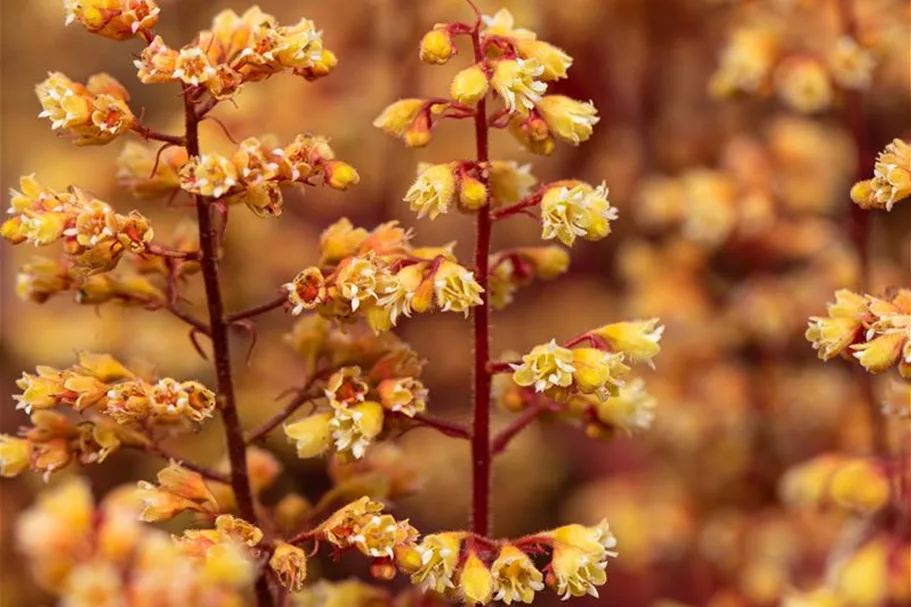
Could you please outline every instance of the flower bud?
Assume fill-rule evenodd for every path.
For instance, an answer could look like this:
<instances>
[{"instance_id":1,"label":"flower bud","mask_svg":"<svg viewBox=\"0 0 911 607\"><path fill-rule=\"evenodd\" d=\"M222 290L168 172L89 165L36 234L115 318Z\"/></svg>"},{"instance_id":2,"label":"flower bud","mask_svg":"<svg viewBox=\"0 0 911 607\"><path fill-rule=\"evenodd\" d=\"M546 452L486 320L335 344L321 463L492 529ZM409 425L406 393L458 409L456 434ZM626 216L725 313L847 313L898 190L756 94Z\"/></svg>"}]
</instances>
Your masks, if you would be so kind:
<instances>
[{"instance_id":1,"label":"flower bud","mask_svg":"<svg viewBox=\"0 0 911 607\"><path fill-rule=\"evenodd\" d=\"M475 553L471 552L462 567L459 579L458 591L461 597L468 605L485 605L490 602L493 592L493 578L489 568Z\"/></svg>"},{"instance_id":2,"label":"flower bud","mask_svg":"<svg viewBox=\"0 0 911 607\"><path fill-rule=\"evenodd\" d=\"M326 183L334 189L344 191L359 182L360 178L356 170L350 165L344 162L336 160L332 160L325 163L324 167L326 172Z\"/></svg>"},{"instance_id":3,"label":"flower bud","mask_svg":"<svg viewBox=\"0 0 911 607\"><path fill-rule=\"evenodd\" d=\"M424 63L441 65L446 63L457 51L453 43L452 37L447 27L437 27L425 34L420 43L420 58Z\"/></svg>"},{"instance_id":4,"label":"flower bud","mask_svg":"<svg viewBox=\"0 0 911 607\"><path fill-rule=\"evenodd\" d=\"M587 140L591 137L594 125L598 123L600 119L597 115L597 110L591 102L581 102L562 95L546 95L536 105L537 110L546 122L549 129L556 137L569 144L576 145Z\"/></svg>"},{"instance_id":5,"label":"flower bud","mask_svg":"<svg viewBox=\"0 0 911 607\"><path fill-rule=\"evenodd\" d=\"M567 71L573 62L572 58L561 49L546 42L534 39L516 40L516 47L519 55L524 59L535 58L544 68L543 72L539 78L544 81L551 81L567 77Z\"/></svg>"},{"instance_id":6,"label":"flower bud","mask_svg":"<svg viewBox=\"0 0 911 607\"><path fill-rule=\"evenodd\" d=\"M484 207L487 203L488 198L487 189L483 183L477 179L467 175L463 175L459 182L459 200L463 208L470 211L476 211Z\"/></svg>"},{"instance_id":7,"label":"flower bud","mask_svg":"<svg viewBox=\"0 0 911 607\"><path fill-rule=\"evenodd\" d=\"M381 129L388 134L400 138L404 137L415 121L426 107L426 100L417 98L400 99L386 107L380 115L373 121L373 126Z\"/></svg>"},{"instance_id":8,"label":"flower bud","mask_svg":"<svg viewBox=\"0 0 911 607\"><path fill-rule=\"evenodd\" d=\"M29 441L25 439L20 439L4 434L0 434L0 474L4 477L14 477L28 469L32 449Z\"/></svg>"},{"instance_id":9,"label":"flower bud","mask_svg":"<svg viewBox=\"0 0 911 607\"><path fill-rule=\"evenodd\" d=\"M479 65L473 65L462 70L456 74L451 84L450 93L453 99L458 102L467 105L473 105L485 97L489 89L488 77Z\"/></svg>"}]
</instances>

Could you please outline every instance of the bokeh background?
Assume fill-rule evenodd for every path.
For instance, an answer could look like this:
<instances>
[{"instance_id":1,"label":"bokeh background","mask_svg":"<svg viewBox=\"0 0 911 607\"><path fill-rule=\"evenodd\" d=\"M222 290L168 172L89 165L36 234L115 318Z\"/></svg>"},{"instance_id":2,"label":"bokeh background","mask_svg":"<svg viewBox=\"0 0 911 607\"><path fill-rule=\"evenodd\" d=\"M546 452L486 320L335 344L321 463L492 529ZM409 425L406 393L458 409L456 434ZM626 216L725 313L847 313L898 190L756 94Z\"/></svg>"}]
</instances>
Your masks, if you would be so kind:
<instances>
[{"instance_id":1,"label":"bokeh background","mask_svg":"<svg viewBox=\"0 0 911 607\"><path fill-rule=\"evenodd\" d=\"M581 430L557 423L534 426L497 462L494 486L497 535L518 535L568 521L594 522L606 515L620 542L621 558L612 563L600 603L591 598L576 604L649 605L662 598L702 605L772 605L789 589L817 580L840 525L837 516L786 512L777 498L780 477L791 465L829 449L864 454L870 447L870 415L849 365L819 362L802 336L808 316L821 313L836 288L868 285L868 292L909 282L909 204L873 218L870 268L863 270L845 232L857 154L837 94L829 109L809 117L791 110L775 97L714 100L707 88L728 35L739 25L772 20L798 52L820 52L840 35L834 0L576 0L478 1L486 14L506 5L518 22L576 58L569 77L550 90L594 102L602 117L590 142L577 148L562 146L549 158L531 156L506 134L494 134L493 157L529 162L541 181L569 177L607 183L620 217L606 241L576 244L567 276L520 292L513 305L493 318L494 351L523 351L554 336L560 342L600 323L659 315L667 326L657 369L644 375L657 404L654 427L639 436L601 442L584 439ZM444 93L460 64L430 68L419 63L416 42L436 22L472 18L462 0L260 0L259 5L285 22L310 17L340 60L333 74L313 84L287 76L246 87L234 108L225 103L216 113L237 140L271 131L286 140L303 131L328 135L338 156L358 168L362 183L345 194L321 188L287 196L283 217L261 221L240 208L230 224L223 276L229 307L241 308L269 299L294 273L315 262L320 231L342 215L367 228L394 219L415 228L417 244L457 242L456 251L466 257L472 246L471 219L456 213L419 222L401 200L419 162L471 157L474 143L467 123L445 123L427 149L409 150L370 126L383 107L396 98ZM139 207L163 234L190 210L136 202L115 182L113 166L122 144L78 149L57 138L41 118L32 87L54 69L78 81L103 70L125 83L150 124L164 131L179 126L181 105L173 87L139 85L131 63L140 43L114 43L64 26L60 0L3 1L2 6L2 124L0 190L16 186L19 175L30 173L57 190L76 183L122 211ZM64 296L39 305L15 297L16 268L35 251L3 245L0 249L0 394L13 394L18 374L39 364L67 367L75 350L106 351L128 361L151 361L164 375L211 380L209 366L191 349L183 324L166 314L134 309L79 307ZM864 104L870 151L909 133L910 7L905 0L855 0L862 31L877 37L880 62ZM416 431L402 439L410 461L422 474L423 490L398 505L419 529L430 531L463 526L468 508L468 447L432 432ZM458 315L438 314L403 322L399 332L429 362L425 371L432 412L455 419L469 415L470 325ZM300 379L302 364L282 341L293 320L279 311L259 320L259 341L249 367L237 356L241 411L248 426L264 420L280 405L275 396ZM0 606L42 604L9 539L14 518L44 485L40 478L0 480ZM222 8L245 9L243 1L162 0L161 35L175 46L188 41ZM161 462L124 452L101 465L74 472L89 474L98 493L127 481L152 477ZM280 435L269 442L287 468L281 484L315 498L328 484L322 463L298 461ZM215 423L174 448L205 463L218 461L222 434ZM495 248L539 243L536 223L520 216L496 226ZM12 433L26 420L8 397L0 412L0 431ZM215 124L207 123L202 147L227 150L231 146ZM883 380L875 385L878 398L908 399L908 391ZM364 573L346 562L328 574ZM907 421L889 427L894 446ZM246 339L239 333L234 344L241 353Z\"/></svg>"}]
</instances>

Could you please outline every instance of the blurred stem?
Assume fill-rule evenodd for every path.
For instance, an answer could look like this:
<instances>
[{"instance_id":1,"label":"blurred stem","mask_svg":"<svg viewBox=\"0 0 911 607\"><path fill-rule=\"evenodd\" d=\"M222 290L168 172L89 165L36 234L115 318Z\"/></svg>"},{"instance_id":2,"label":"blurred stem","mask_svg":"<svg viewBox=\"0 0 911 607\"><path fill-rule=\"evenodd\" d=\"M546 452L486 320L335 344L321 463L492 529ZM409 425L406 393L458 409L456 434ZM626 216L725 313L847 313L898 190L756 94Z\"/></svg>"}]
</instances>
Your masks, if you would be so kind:
<instances>
[{"instance_id":1,"label":"blurred stem","mask_svg":"<svg viewBox=\"0 0 911 607\"><path fill-rule=\"evenodd\" d=\"M201 258L200 263L205 289L209 320L209 333L212 343L217 385L217 397L225 431L230 468L230 480L240 516L252 524L257 525L257 517L247 468L246 444L235 397L231 365L228 326L225 317L223 300L220 290L218 260L219 233L213 221L211 204L205 197L197 195L195 201L197 212ZM199 117L193 89L184 89L186 143L188 155L192 157L200 157L199 130ZM255 588L258 607L271 607L274 603L266 578L260 575Z\"/></svg>"},{"instance_id":2,"label":"blurred stem","mask_svg":"<svg viewBox=\"0 0 911 607\"><path fill-rule=\"evenodd\" d=\"M475 272L477 281L483 289L481 305L473 307L474 375L472 451L472 510L471 514L472 530L479 535L486 536L490 534L491 447L490 442L490 405L491 375L486 366L490 358L488 269L492 221L488 205L476 214ZM486 165L489 161L488 124L486 108L486 100L478 101L476 113L474 117L477 161L481 165L483 178L487 180ZM479 16L471 35L476 63L484 60L480 38L480 18Z\"/></svg>"},{"instance_id":3,"label":"blurred stem","mask_svg":"<svg viewBox=\"0 0 911 607\"><path fill-rule=\"evenodd\" d=\"M856 152L855 172L853 178L854 183L863 180L867 174L870 154L868 143L868 131L864 111L862 94L858 89L844 90L845 98L844 121L851 134ZM858 255L859 271L858 289L862 292L869 290L870 256L870 238L871 232L870 213L851 201L847 217L845 230ZM862 368L856 367L856 372L862 396L869 415L873 453L884 456L888 454L887 429L884 417L877 407L872 376ZM852 0L838 0L837 5L842 34L856 40L858 33L858 25Z\"/></svg>"}]
</instances>

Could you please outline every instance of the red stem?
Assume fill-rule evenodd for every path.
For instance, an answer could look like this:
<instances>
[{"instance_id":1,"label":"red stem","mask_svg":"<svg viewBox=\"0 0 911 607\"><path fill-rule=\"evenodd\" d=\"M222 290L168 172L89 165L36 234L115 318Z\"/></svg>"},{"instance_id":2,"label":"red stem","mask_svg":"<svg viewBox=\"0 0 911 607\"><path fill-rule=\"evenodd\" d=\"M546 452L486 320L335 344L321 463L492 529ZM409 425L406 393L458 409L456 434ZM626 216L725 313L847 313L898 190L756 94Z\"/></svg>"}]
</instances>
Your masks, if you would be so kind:
<instances>
[{"instance_id":1,"label":"red stem","mask_svg":"<svg viewBox=\"0 0 911 607\"><path fill-rule=\"evenodd\" d=\"M537 419L544 413L555 408L549 403L541 403L539 402L531 405L517 417L505 428L494 437L492 444L492 453L495 455L502 453L506 448L513 438Z\"/></svg>"},{"instance_id":2,"label":"red stem","mask_svg":"<svg viewBox=\"0 0 911 607\"><path fill-rule=\"evenodd\" d=\"M175 461L182 467L186 469L197 473L207 480L227 484L231 483L230 478L224 473L185 460L181 457L166 450L158 445L146 445L141 447L146 453L166 459Z\"/></svg>"},{"instance_id":3,"label":"red stem","mask_svg":"<svg viewBox=\"0 0 911 607\"><path fill-rule=\"evenodd\" d=\"M422 426L428 427L436 430L447 436L464 439L471 439L472 433L465 425L424 414L417 414L410 419Z\"/></svg>"},{"instance_id":4,"label":"red stem","mask_svg":"<svg viewBox=\"0 0 911 607\"><path fill-rule=\"evenodd\" d=\"M249 444L256 442L264 437L275 428L284 422L302 406L321 395L314 390L304 390L284 407L284 408L263 424L246 434L245 438L245 442Z\"/></svg>"},{"instance_id":5,"label":"red stem","mask_svg":"<svg viewBox=\"0 0 911 607\"><path fill-rule=\"evenodd\" d=\"M225 431L230 470L230 480L240 516L252 524L257 524L257 517L248 472L245 440L235 397L231 365L229 338L219 280L218 255L218 230L212 219L210 203L203 196L195 196L201 255L200 264L205 288L209 319L209 333L212 343L217 383L218 400ZM184 96L187 153L191 157L200 157L200 150L198 126L199 118L191 90L186 90ZM261 575L255 585L258 607L271 607L274 603L266 578Z\"/></svg>"},{"instance_id":6,"label":"red stem","mask_svg":"<svg viewBox=\"0 0 911 607\"><path fill-rule=\"evenodd\" d=\"M282 295L268 302L237 312L230 314L226 317L226 322L229 324L260 315L281 307L287 302L287 296Z\"/></svg>"},{"instance_id":7,"label":"red stem","mask_svg":"<svg viewBox=\"0 0 911 607\"><path fill-rule=\"evenodd\" d=\"M475 258L476 278L483 290L481 304L473 309L474 369L474 395L472 445L472 510L471 514L472 530L481 536L489 536L491 531L490 512L491 463L490 426L490 404L491 376L487 369L487 364L490 359L488 266L491 236L491 219L489 208L485 207L477 212ZM476 114L474 118L477 162L485 165L489 160L488 128L486 106L486 99L478 102ZM484 60L480 37L480 17L471 35L476 63Z\"/></svg>"}]
</instances>

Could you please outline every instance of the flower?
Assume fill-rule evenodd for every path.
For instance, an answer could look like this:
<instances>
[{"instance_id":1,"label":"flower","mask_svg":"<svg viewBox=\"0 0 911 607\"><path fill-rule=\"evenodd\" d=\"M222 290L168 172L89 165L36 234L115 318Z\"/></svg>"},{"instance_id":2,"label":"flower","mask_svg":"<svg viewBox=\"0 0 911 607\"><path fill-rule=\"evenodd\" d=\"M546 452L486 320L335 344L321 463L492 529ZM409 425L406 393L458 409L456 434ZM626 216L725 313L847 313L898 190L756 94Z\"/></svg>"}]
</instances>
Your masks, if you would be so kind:
<instances>
[{"instance_id":1,"label":"flower","mask_svg":"<svg viewBox=\"0 0 911 607\"><path fill-rule=\"evenodd\" d=\"M529 39L516 40L516 49L520 57L524 59L535 59L545 68L541 75L541 80L547 81L558 80L567 77L567 72L574 60L563 50L544 41Z\"/></svg>"},{"instance_id":2,"label":"flower","mask_svg":"<svg viewBox=\"0 0 911 607\"><path fill-rule=\"evenodd\" d=\"M863 90L868 89L871 83L873 71L876 66L876 58L872 52L864 48L853 38L849 36L843 36L837 40L828 57L828 66L833 78L837 84L846 88Z\"/></svg>"},{"instance_id":3,"label":"flower","mask_svg":"<svg viewBox=\"0 0 911 607\"><path fill-rule=\"evenodd\" d=\"M286 436L295 443L298 458L308 458L320 456L328 450L332 444L332 428L330 424L333 419L332 413L317 413L297 422L285 425L283 429Z\"/></svg>"},{"instance_id":4,"label":"flower","mask_svg":"<svg viewBox=\"0 0 911 607\"><path fill-rule=\"evenodd\" d=\"M535 391L540 393L554 387L569 387L572 383L575 370L572 364L573 354L571 350L559 346L552 339L549 343L537 346L521 358L523 363L510 365L513 370L513 380L520 386L534 386Z\"/></svg>"},{"instance_id":5,"label":"flower","mask_svg":"<svg viewBox=\"0 0 911 607\"><path fill-rule=\"evenodd\" d=\"M516 40L533 40L537 37L534 32L524 29L515 29L515 25L514 18L508 9L502 8L497 13L492 16L482 15L482 22L485 26L482 32L484 36L496 36Z\"/></svg>"},{"instance_id":6,"label":"flower","mask_svg":"<svg viewBox=\"0 0 911 607\"><path fill-rule=\"evenodd\" d=\"M460 557L462 534L454 532L426 535L416 549L420 559L420 564L416 571L411 575L411 581L420 586L424 592L431 590L439 593L443 593L450 589L454 589L453 576Z\"/></svg>"},{"instance_id":7,"label":"flower","mask_svg":"<svg viewBox=\"0 0 911 607\"><path fill-rule=\"evenodd\" d=\"M298 315L306 309L313 309L322 302L326 295L325 282L322 274L317 267L310 267L299 273L291 283L287 283L282 287L288 294L288 300L292 305L291 314Z\"/></svg>"},{"instance_id":8,"label":"flower","mask_svg":"<svg viewBox=\"0 0 911 607\"><path fill-rule=\"evenodd\" d=\"M16 438L6 434L0 434L0 476L7 477L15 477L28 468L32 449L30 442L28 440Z\"/></svg>"},{"instance_id":9,"label":"flower","mask_svg":"<svg viewBox=\"0 0 911 607\"><path fill-rule=\"evenodd\" d=\"M542 239L558 239L567 246L572 246L578 236L593 240L601 239L610 232L609 222L617 218L617 210L610 206L606 198L607 188L603 183L597 188L593 188L587 183L571 181L569 182L558 182L548 187L541 200Z\"/></svg>"},{"instance_id":10,"label":"flower","mask_svg":"<svg viewBox=\"0 0 911 607\"><path fill-rule=\"evenodd\" d=\"M433 283L436 303L444 311L463 312L467 318L470 307L482 304L481 294L483 290L474 278L474 274L458 264L447 260L442 262L433 276Z\"/></svg>"},{"instance_id":11,"label":"flower","mask_svg":"<svg viewBox=\"0 0 911 607\"><path fill-rule=\"evenodd\" d=\"M409 417L425 411L428 392L420 380L410 377L386 379L380 382L377 387L381 404L388 410L401 413Z\"/></svg>"},{"instance_id":12,"label":"flower","mask_svg":"<svg viewBox=\"0 0 911 607\"><path fill-rule=\"evenodd\" d=\"M581 102L562 95L546 95L537 102L535 107L546 122L550 130L556 137L569 144L576 145L587 140L591 137L594 125L598 123L600 119L597 115L597 111L592 102Z\"/></svg>"},{"instance_id":13,"label":"flower","mask_svg":"<svg viewBox=\"0 0 911 607\"><path fill-rule=\"evenodd\" d=\"M420 172L416 180L410 187L406 193L404 199L408 203L411 210L418 213L418 219L427 216L432 220L449 211L455 197L455 178L453 174L453 167L451 163L441 164L431 165Z\"/></svg>"},{"instance_id":14,"label":"flower","mask_svg":"<svg viewBox=\"0 0 911 607\"><path fill-rule=\"evenodd\" d=\"M497 61L494 66L493 74L490 82L492 87L503 100L510 113L517 113L523 115L534 108L547 88L547 83L537 80L544 72L544 66L535 58L526 59L517 58Z\"/></svg>"},{"instance_id":15,"label":"flower","mask_svg":"<svg viewBox=\"0 0 911 607\"><path fill-rule=\"evenodd\" d=\"M485 605L490 601L493 594L494 582L490 569L477 555L474 551L470 551L467 558L461 568L459 577L458 592L465 604L480 605Z\"/></svg>"},{"instance_id":16,"label":"flower","mask_svg":"<svg viewBox=\"0 0 911 607\"><path fill-rule=\"evenodd\" d=\"M90 32L102 36L116 40L126 40L136 36L148 34L157 22L160 9L154 0L64 0L65 20L66 25L77 22Z\"/></svg>"},{"instance_id":17,"label":"flower","mask_svg":"<svg viewBox=\"0 0 911 607\"><path fill-rule=\"evenodd\" d=\"M823 65L814 59L807 57L795 57L783 61L776 69L776 84L779 95L786 104L797 111L809 114L819 112L826 109L830 106L833 94L829 77Z\"/></svg>"},{"instance_id":18,"label":"flower","mask_svg":"<svg viewBox=\"0 0 911 607\"><path fill-rule=\"evenodd\" d=\"M555 589L564 599L586 595L599 596L596 587L606 582L605 570L608 557L616 557L617 553L611 549L616 546L616 540L605 521L601 521L598 525L587 527L576 524L567 525L554 530L546 535L553 537L553 554L551 563Z\"/></svg>"},{"instance_id":19,"label":"flower","mask_svg":"<svg viewBox=\"0 0 911 607\"><path fill-rule=\"evenodd\" d=\"M828 317L810 317L809 326L805 333L805 337L817 352L820 359L829 360L842 352L856 340L863 326L863 316L867 310L865 298L846 289L841 289L835 293L835 302L827 304Z\"/></svg>"},{"instance_id":20,"label":"flower","mask_svg":"<svg viewBox=\"0 0 911 607\"><path fill-rule=\"evenodd\" d=\"M427 144L430 139L430 123L426 112L429 104L426 100L417 98L408 98L399 100L387 106L379 116L373 121L373 126L382 130L386 133L402 140L411 147L419 147Z\"/></svg>"},{"instance_id":21,"label":"flower","mask_svg":"<svg viewBox=\"0 0 911 607\"><path fill-rule=\"evenodd\" d=\"M651 365L651 361L660 351L659 342L665 328L659 324L658 317L646 320L628 321L609 324L591 332L592 334L606 341L613 350L625 353L634 362L647 362Z\"/></svg>"},{"instance_id":22,"label":"flower","mask_svg":"<svg viewBox=\"0 0 911 607\"><path fill-rule=\"evenodd\" d=\"M532 188L537 182L537 178L531 174L531 164L520 165L514 161L496 161L491 161L489 183L492 194L498 203L503 205L515 203L529 194Z\"/></svg>"},{"instance_id":23,"label":"flower","mask_svg":"<svg viewBox=\"0 0 911 607\"><path fill-rule=\"evenodd\" d=\"M596 404L595 409L598 423L610 429L616 429L629 436L650 428L655 417L654 409L658 400L645 390L645 382L639 377L625 382L616 389L616 393Z\"/></svg>"},{"instance_id":24,"label":"flower","mask_svg":"<svg viewBox=\"0 0 911 607\"><path fill-rule=\"evenodd\" d=\"M356 312L363 301L378 300L377 290L381 272L372 253L361 257L351 257L342 261L338 267L335 282L341 296L350 303L351 312Z\"/></svg>"},{"instance_id":25,"label":"flower","mask_svg":"<svg viewBox=\"0 0 911 607\"><path fill-rule=\"evenodd\" d=\"M911 146L906 142L900 139L894 139L878 156L874 168L874 177L870 180L858 182L851 190L851 197L854 202L865 209L883 209L890 211L896 202L911 196L911 150Z\"/></svg>"},{"instance_id":26,"label":"flower","mask_svg":"<svg viewBox=\"0 0 911 607\"><path fill-rule=\"evenodd\" d=\"M193 158L180 170L181 188L191 193L214 198L219 198L225 195L238 185L239 177L236 167L229 158L216 154L204 154L197 158Z\"/></svg>"},{"instance_id":27,"label":"flower","mask_svg":"<svg viewBox=\"0 0 911 607\"><path fill-rule=\"evenodd\" d=\"M765 83L778 55L779 40L775 32L766 27L756 26L736 29L722 52L718 69L712 77L709 86L712 93L717 96L726 97L738 91L756 93Z\"/></svg>"},{"instance_id":28,"label":"flower","mask_svg":"<svg viewBox=\"0 0 911 607\"><path fill-rule=\"evenodd\" d=\"M605 352L596 348L576 348L572 350L573 384L581 393L594 394L603 400L610 394L616 392L618 387L622 385L622 378L629 369L623 362L625 354Z\"/></svg>"},{"instance_id":29,"label":"flower","mask_svg":"<svg viewBox=\"0 0 911 607\"><path fill-rule=\"evenodd\" d=\"M450 88L450 93L453 99L458 102L467 105L473 105L486 96L489 88L489 83L488 76L479 65L473 65L458 72L453 79Z\"/></svg>"},{"instance_id":30,"label":"flower","mask_svg":"<svg viewBox=\"0 0 911 607\"><path fill-rule=\"evenodd\" d=\"M362 377L362 373L360 367L356 366L347 366L339 369L331 375L327 381L325 391L326 397L332 402L347 404L359 402L363 402L365 396L369 390L369 387Z\"/></svg>"},{"instance_id":31,"label":"flower","mask_svg":"<svg viewBox=\"0 0 911 607\"><path fill-rule=\"evenodd\" d=\"M384 414L382 405L374 401L365 401L351 407L333 403L333 416L329 423L336 451L340 454L355 459L360 459L364 456L367 447L380 433L383 429Z\"/></svg>"},{"instance_id":32,"label":"flower","mask_svg":"<svg viewBox=\"0 0 911 607\"><path fill-rule=\"evenodd\" d=\"M534 593L543 589L543 574L537 569L529 556L524 552L515 546L508 544L501 548L499 554L490 569L493 578L494 586L493 600L503 602L508 605L514 602L532 603L534 599Z\"/></svg>"},{"instance_id":33,"label":"flower","mask_svg":"<svg viewBox=\"0 0 911 607\"><path fill-rule=\"evenodd\" d=\"M298 592L302 590L307 574L307 560L305 552L300 548L279 540L275 542L275 547L269 561L269 566L275 573L282 585L291 592Z\"/></svg>"}]
</instances>

